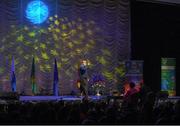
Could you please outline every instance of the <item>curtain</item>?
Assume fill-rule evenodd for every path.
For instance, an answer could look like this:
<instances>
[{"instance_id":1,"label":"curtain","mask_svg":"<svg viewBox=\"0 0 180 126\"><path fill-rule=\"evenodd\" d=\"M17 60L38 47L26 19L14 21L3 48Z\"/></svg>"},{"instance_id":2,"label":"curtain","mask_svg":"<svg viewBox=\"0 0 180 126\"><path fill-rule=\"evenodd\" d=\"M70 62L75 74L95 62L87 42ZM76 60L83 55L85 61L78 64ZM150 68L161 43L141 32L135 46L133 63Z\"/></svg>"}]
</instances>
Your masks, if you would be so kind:
<instances>
[{"instance_id":1,"label":"curtain","mask_svg":"<svg viewBox=\"0 0 180 126\"><path fill-rule=\"evenodd\" d=\"M59 88L61 95L69 94L73 90L77 92L79 91L76 87L77 73L77 67L80 60L84 59L88 61L90 65L88 69L89 79L93 76L100 73L105 78L106 92L116 88L118 82L116 81L117 77L115 70L118 68L122 61L128 60L130 56L130 4L129 0L41 0L48 6L49 14L48 19L41 24L36 25L29 21L26 15L26 10L27 6L32 0L1 0L0 3L0 55L0 91L10 91L10 69L12 56L14 56L15 60L17 87L17 91L20 93L24 92L27 94L31 94L30 74L32 58L35 57L36 75L36 82L39 87L38 89L49 94L53 93L53 62L56 57L57 61L59 73ZM56 20L58 21L59 25L54 24ZM53 22L49 20L52 18Z\"/></svg>"}]
</instances>

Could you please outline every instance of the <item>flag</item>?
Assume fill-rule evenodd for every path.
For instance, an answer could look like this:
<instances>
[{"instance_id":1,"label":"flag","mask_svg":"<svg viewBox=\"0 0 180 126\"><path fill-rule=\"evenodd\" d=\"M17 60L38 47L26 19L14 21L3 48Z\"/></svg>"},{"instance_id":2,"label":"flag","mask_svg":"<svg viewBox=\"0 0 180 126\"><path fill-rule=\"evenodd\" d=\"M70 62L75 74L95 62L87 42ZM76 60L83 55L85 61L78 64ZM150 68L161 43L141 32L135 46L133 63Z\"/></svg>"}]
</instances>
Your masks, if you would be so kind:
<instances>
[{"instance_id":1,"label":"flag","mask_svg":"<svg viewBox=\"0 0 180 126\"><path fill-rule=\"evenodd\" d=\"M34 56L33 58L31 72L31 78L32 92L34 96L36 94L37 86L36 88L35 75L35 65Z\"/></svg>"},{"instance_id":2,"label":"flag","mask_svg":"<svg viewBox=\"0 0 180 126\"><path fill-rule=\"evenodd\" d=\"M12 92L16 92L16 83L15 70L14 57L12 59L11 72L11 86Z\"/></svg>"},{"instance_id":3,"label":"flag","mask_svg":"<svg viewBox=\"0 0 180 126\"><path fill-rule=\"evenodd\" d=\"M53 94L54 96L58 96L58 80L59 82L58 75L58 71L56 58L55 57L54 70L54 74L53 87Z\"/></svg>"}]
</instances>

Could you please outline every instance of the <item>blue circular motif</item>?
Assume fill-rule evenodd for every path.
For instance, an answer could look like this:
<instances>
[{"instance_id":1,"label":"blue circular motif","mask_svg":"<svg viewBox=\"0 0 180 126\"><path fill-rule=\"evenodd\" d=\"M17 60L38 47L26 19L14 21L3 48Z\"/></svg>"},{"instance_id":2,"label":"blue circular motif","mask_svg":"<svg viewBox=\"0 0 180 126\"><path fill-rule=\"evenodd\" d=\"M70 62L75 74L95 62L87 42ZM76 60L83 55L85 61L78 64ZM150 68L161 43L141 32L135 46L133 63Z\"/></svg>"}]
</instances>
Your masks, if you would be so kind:
<instances>
[{"instance_id":1,"label":"blue circular motif","mask_svg":"<svg viewBox=\"0 0 180 126\"><path fill-rule=\"evenodd\" d=\"M30 22L31 22L35 24L40 24L42 23L48 18L49 12L47 5L43 2L39 0L34 0L36 1L31 1L28 5L26 9L26 16L28 20L29 18Z\"/></svg>"}]
</instances>

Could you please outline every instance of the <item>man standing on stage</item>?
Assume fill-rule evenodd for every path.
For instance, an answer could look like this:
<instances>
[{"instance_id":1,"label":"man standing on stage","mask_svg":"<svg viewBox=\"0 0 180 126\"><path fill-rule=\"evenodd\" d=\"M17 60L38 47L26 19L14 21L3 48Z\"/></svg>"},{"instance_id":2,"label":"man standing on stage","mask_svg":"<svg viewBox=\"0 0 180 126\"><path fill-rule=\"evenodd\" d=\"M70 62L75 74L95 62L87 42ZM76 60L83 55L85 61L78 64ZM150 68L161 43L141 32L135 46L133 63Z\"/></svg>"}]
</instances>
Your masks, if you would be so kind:
<instances>
[{"instance_id":1,"label":"man standing on stage","mask_svg":"<svg viewBox=\"0 0 180 126\"><path fill-rule=\"evenodd\" d=\"M80 88L81 95L84 95L86 99L87 97L88 99L88 82L87 67L87 62L88 61L85 60L81 61L81 63L79 67L78 74L79 74Z\"/></svg>"}]
</instances>

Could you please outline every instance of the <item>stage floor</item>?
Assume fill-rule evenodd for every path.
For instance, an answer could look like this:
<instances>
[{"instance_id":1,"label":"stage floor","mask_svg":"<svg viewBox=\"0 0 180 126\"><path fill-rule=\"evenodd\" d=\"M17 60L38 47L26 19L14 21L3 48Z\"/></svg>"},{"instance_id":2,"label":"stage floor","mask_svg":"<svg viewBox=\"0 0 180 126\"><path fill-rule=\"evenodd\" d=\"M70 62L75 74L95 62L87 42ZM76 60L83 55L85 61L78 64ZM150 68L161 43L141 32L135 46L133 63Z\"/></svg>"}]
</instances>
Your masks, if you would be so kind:
<instances>
[{"instance_id":1,"label":"stage floor","mask_svg":"<svg viewBox=\"0 0 180 126\"><path fill-rule=\"evenodd\" d=\"M80 101L85 97L79 96L72 96L69 95L65 96L21 96L19 97L19 101L37 101L35 102L42 101L62 101L60 100L65 101ZM117 97L119 98L115 97L111 96L112 97L108 96L91 96L93 95L89 96L89 100L97 101L98 100L105 100L113 98L116 99L122 99L121 97ZM179 100L180 100L180 96L169 96L167 100L175 102Z\"/></svg>"},{"instance_id":2,"label":"stage floor","mask_svg":"<svg viewBox=\"0 0 180 126\"><path fill-rule=\"evenodd\" d=\"M67 101L76 101L79 100L80 101L84 98L81 96L20 96L19 100L22 101L58 101L62 100ZM106 96L89 96L89 99L92 100L100 100L106 98Z\"/></svg>"}]
</instances>

